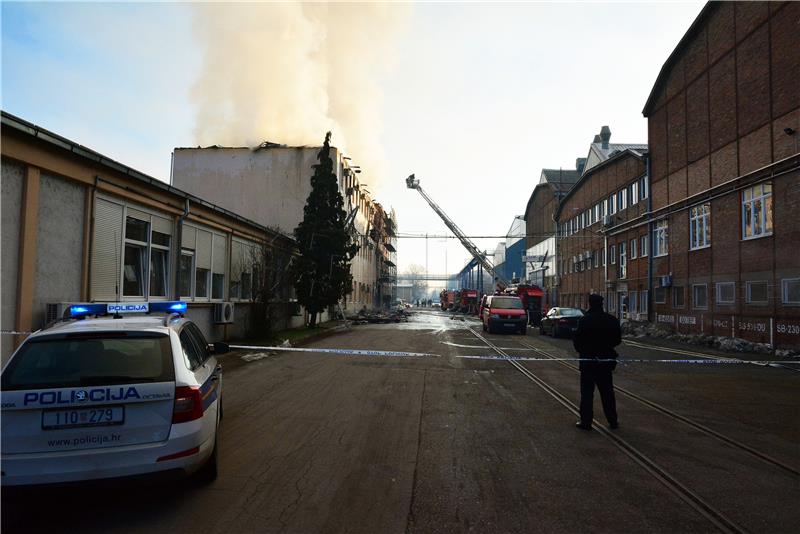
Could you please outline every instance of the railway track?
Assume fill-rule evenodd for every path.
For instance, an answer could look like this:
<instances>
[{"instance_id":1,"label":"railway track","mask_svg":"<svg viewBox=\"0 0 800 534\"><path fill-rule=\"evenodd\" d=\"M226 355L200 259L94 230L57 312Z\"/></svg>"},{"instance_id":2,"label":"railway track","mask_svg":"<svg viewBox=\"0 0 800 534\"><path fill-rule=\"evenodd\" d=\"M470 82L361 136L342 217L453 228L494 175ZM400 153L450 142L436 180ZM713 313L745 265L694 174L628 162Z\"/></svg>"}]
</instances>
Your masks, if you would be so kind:
<instances>
[{"instance_id":1,"label":"railway track","mask_svg":"<svg viewBox=\"0 0 800 534\"><path fill-rule=\"evenodd\" d=\"M800 471L742 442L724 435L708 427L659 404L615 384L614 390L637 402L717 439L722 442L748 453L767 464L781 469L796 477L800 477ZM549 353L524 341L517 341L524 346L570 369L579 374L580 372L577 366L564 361L556 356Z\"/></svg>"},{"instance_id":2,"label":"railway track","mask_svg":"<svg viewBox=\"0 0 800 534\"><path fill-rule=\"evenodd\" d=\"M595 420L592 427L636 463L643 468L671 492L690 506L705 518L721 532L730 533L743 533L748 531L689 488L653 459L630 443ZM578 406L562 393L517 361L503 349L499 347L469 325L468 330L477 338L503 358L523 375L573 414L579 416ZM717 439L726 438L720 434L708 429ZM541 350L522 342L531 349L543 354ZM788 468L792 473L796 473L793 469L778 462L781 468ZM678 420L685 423L692 420L684 418ZM752 454L749 447L743 449ZM769 461L758 455L762 461ZM644 404L654 409L650 404Z\"/></svg>"}]
</instances>

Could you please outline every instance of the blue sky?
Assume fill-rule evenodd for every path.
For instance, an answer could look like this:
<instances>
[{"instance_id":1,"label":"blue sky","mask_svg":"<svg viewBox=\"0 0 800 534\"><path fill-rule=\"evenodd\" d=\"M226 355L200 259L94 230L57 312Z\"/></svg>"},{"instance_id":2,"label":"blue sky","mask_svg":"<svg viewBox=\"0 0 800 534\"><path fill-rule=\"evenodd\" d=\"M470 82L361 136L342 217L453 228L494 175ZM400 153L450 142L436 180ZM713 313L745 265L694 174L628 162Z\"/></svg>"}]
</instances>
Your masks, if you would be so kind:
<instances>
[{"instance_id":1,"label":"blue sky","mask_svg":"<svg viewBox=\"0 0 800 534\"><path fill-rule=\"evenodd\" d=\"M699 3L417 4L396 11L398 22L380 71L365 72L378 94L378 123L370 133L382 148L382 176L362 174L381 203L397 208L401 232L447 233L444 226L416 193L405 189L403 179L412 172L464 231L472 235L506 234L514 215L522 214L542 167L571 168L603 124L612 127L612 142L646 142L646 121L640 113L661 66L703 6ZM2 3L2 108L162 180L168 180L171 148L195 145L196 104L191 93L203 68L203 37L194 25L197 6L188 4L42 3ZM429 270L443 272L446 253L450 271L468 255L452 240L445 251L443 243L428 243ZM398 260L401 270L410 263L424 263L425 241L401 241ZM233 3L223 8L234 13L246 9ZM493 251L497 240L487 240L479 245ZM276 52L260 41L255 47Z\"/></svg>"}]
</instances>

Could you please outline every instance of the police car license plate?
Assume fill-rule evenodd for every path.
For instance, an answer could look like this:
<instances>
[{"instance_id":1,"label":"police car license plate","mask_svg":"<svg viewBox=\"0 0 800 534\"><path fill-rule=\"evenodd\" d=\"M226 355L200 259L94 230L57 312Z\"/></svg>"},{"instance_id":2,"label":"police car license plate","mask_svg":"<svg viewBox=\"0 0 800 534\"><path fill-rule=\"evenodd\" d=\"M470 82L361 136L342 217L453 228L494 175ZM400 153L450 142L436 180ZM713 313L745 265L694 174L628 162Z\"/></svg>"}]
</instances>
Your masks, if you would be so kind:
<instances>
[{"instance_id":1,"label":"police car license plate","mask_svg":"<svg viewBox=\"0 0 800 534\"><path fill-rule=\"evenodd\" d=\"M124 424L124 406L108 406L104 407L100 407L66 410L55 410L42 412L42 429L47 430L80 427L118 425Z\"/></svg>"},{"instance_id":2,"label":"police car license plate","mask_svg":"<svg viewBox=\"0 0 800 534\"><path fill-rule=\"evenodd\" d=\"M506 327L512 327L516 325L513 323L504 323L503 326Z\"/></svg>"}]
</instances>

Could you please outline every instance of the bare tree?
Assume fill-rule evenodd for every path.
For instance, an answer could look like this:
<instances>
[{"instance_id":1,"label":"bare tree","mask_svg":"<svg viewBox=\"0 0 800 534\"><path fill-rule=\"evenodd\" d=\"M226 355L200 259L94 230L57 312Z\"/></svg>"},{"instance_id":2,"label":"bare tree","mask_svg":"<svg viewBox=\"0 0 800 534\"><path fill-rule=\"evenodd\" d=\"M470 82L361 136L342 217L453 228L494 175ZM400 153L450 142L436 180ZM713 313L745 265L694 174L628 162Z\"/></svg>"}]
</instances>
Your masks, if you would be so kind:
<instances>
[{"instance_id":1,"label":"bare tree","mask_svg":"<svg viewBox=\"0 0 800 534\"><path fill-rule=\"evenodd\" d=\"M250 320L250 327L252 334L268 336L274 332L288 327L288 320L296 311L297 303L291 301L291 284L289 279L288 270L293 258L292 250L285 245L276 243L274 237L271 241L265 242L255 247L250 250L250 257L246 259L252 265L253 287L252 293L254 304Z\"/></svg>"},{"instance_id":2,"label":"bare tree","mask_svg":"<svg viewBox=\"0 0 800 534\"><path fill-rule=\"evenodd\" d=\"M427 281L424 280L425 269L423 266L416 264L410 264L403 274L409 275L412 279L412 299L418 299L427 298Z\"/></svg>"}]
</instances>

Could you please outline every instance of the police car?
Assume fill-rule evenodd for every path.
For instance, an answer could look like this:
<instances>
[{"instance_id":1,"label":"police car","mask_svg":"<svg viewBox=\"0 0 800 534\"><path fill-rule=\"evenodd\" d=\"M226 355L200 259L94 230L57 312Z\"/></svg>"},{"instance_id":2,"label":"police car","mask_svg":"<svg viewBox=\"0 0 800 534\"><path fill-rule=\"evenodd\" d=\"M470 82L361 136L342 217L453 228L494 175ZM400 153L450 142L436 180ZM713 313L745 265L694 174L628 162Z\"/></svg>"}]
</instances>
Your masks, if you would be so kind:
<instances>
[{"instance_id":1,"label":"police car","mask_svg":"<svg viewBox=\"0 0 800 534\"><path fill-rule=\"evenodd\" d=\"M229 350L225 343L208 344L197 326L183 317L186 302L77 304L68 308L70 319L34 333L16 350L2 371L2 424L2 486L62 483L169 472L196 473L198 481L209 482L216 478L218 433L221 414L221 369L215 356ZM155 312L167 312L159 317Z\"/></svg>"}]
</instances>

